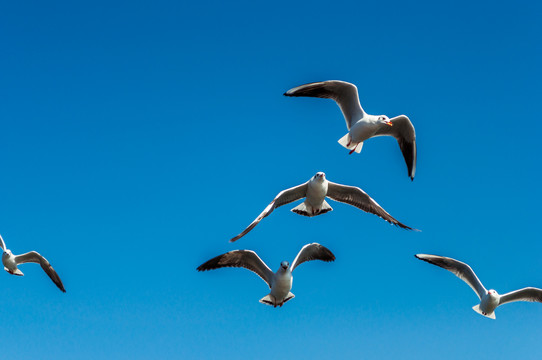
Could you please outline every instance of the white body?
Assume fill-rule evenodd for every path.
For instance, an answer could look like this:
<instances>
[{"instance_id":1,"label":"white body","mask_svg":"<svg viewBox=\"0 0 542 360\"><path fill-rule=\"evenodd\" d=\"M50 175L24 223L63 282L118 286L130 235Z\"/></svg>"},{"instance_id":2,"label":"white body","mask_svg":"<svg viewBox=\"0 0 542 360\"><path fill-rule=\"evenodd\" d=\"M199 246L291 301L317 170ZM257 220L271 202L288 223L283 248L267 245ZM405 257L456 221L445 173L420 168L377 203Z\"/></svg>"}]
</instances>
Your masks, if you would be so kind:
<instances>
[{"instance_id":1,"label":"white body","mask_svg":"<svg viewBox=\"0 0 542 360\"><path fill-rule=\"evenodd\" d=\"M349 132L352 142L357 144L366 140L374 136L377 131L380 127L380 121L378 120L379 116L365 114L365 116L354 123Z\"/></svg>"},{"instance_id":2,"label":"white body","mask_svg":"<svg viewBox=\"0 0 542 360\"><path fill-rule=\"evenodd\" d=\"M22 276L23 276L23 273L18 269L16 259L15 261L15 256L12 254L10 250L6 249L6 250L2 255L2 262L4 266L4 270L11 274Z\"/></svg>"},{"instance_id":3,"label":"white body","mask_svg":"<svg viewBox=\"0 0 542 360\"><path fill-rule=\"evenodd\" d=\"M305 195L305 201L292 209L292 211L301 215L310 217L322 214L333 210L331 206L325 201L328 191L328 183L323 172L319 172L309 180L306 187Z\"/></svg>"},{"instance_id":4,"label":"white body","mask_svg":"<svg viewBox=\"0 0 542 360\"><path fill-rule=\"evenodd\" d=\"M287 301L293 298L295 296L289 291L292 289L293 281L292 273L290 268L285 269L280 267L278 271L276 272L272 282L270 294L265 297L269 297L269 299L273 304L273 306L281 306Z\"/></svg>"},{"instance_id":5,"label":"white body","mask_svg":"<svg viewBox=\"0 0 542 360\"><path fill-rule=\"evenodd\" d=\"M494 311L498 306L500 302L500 295L494 290L490 290L485 294L481 298L480 304L473 307L473 310L479 313L484 316L495 319Z\"/></svg>"},{"instance_id":6,"label":"white body","mask_svg":"<svg viewBox=\"0 0 542 360\"><path fill-rule=\"evenodd\" d=\"M321 209L326 197L328 189L328 181L326 180L324 175L320 176L314 177L309 181L307 191L306 198L305 202L309 205L314 209L319 211Z\"/></svg>"}]
</instances>

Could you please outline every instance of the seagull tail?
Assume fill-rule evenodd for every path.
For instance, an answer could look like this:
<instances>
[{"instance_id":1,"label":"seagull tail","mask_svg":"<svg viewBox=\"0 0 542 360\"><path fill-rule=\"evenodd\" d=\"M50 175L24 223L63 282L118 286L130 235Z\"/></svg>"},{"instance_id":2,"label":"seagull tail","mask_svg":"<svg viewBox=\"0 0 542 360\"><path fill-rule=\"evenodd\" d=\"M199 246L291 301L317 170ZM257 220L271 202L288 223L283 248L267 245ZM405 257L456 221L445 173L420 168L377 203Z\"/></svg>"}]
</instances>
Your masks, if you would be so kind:
<instances>
[{"instance_id":1,"label":"seagull tail","mask_svg":"<svg viewBox=\"0 0 542 360\"><path fill-rule=\"evenodd\" d=\"M352 142L351 140L350 133L345 134L342 138L338 140L338 143L344 147L349 150L353 150L357 153L361 152L363 146L363 142L357 143Z\"/></svg>"},{"instance_id":2,"label":"seagull tail","mask_svg":"<svg viewBox=\"0 0 542 360\"><path fill-rule=\"evenodd\" d=\"M492 319L496 319L495 312L493 312L490 314L485 313L481 310L479 305L474 305L472 309L476 312L484 316Z\"/></svg>"},{"instance_id":3,"label":"seagull tail","mask_svg":"<svg viewBox=\"0 0 542 360\"><path fill-rule=\"evenodd\" d=\"M306 203L305 201L300 204L292 209L291 210L291 211L300 215L311 217L315 216L320 215L333 210L331 206L324 200L320 209L320 210L316 211L311 205Z\"/></svg>"},{"instance_id":4,"label":"seagull tail","mask_svg":"<svg viewBox=\"0 0 542 360\"><path fill-rule=\"evenodd\" d=\"M21 270L17 269L16 270L12 272L10 271L5 267L4 266L4 270L11 274L19 276L24 276L23 272Z\"/></svg>"},{"instance_id":5,"label":"seagull tail","mask_svg":"<svg viewBox=\"0 0 542 360\"><path fill-rule=\"evenodd\" d=\"M283 304L290 300L294 298L296 296L293 293L289 292L287 296L285 298L283 302Z\"/></svg>"},{"instance_id":6,"label":"seagull tail","mask_svg":"<svg viewBox=\"0 0 542 360\"><path fill-rule=\"evenodd\" d=\"M289 292L285 298L280 302L278 302L276 298L273 295L269 294L259 300L259 302L268 305L275 307L279 306L280 307L286 303L288 301L294 298L295 296L293 293Z\"/></svg>"},{"instance_id":7,"label":"seagull tail","mask_svg":"<svg viewBox=\"0 0 542 360\"><path fill-rule=\"evenodd\" d=\"M276 307L277 306L275 298L271 295L269 294L259 300L260 303Z\"/></svg>"}]
</instances>

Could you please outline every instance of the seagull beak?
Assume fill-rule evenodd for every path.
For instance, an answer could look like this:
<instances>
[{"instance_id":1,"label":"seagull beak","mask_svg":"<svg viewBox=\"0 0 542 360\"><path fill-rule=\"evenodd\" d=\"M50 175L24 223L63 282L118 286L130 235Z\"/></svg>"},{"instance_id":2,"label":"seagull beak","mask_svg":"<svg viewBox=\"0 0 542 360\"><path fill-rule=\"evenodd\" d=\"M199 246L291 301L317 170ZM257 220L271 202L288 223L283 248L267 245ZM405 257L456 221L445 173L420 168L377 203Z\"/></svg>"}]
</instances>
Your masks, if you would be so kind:
<instances>
[{"instance_id":1,"label":"seagull beak","mask_svg":"<svg viewBox=\"0 0 542 360\"><path fill-rule=\"evenodd\" d=\"M391 121L389 121L385 123L387 124L385 125L393 126L392 122Z\"/></svg>"}]
</instances>

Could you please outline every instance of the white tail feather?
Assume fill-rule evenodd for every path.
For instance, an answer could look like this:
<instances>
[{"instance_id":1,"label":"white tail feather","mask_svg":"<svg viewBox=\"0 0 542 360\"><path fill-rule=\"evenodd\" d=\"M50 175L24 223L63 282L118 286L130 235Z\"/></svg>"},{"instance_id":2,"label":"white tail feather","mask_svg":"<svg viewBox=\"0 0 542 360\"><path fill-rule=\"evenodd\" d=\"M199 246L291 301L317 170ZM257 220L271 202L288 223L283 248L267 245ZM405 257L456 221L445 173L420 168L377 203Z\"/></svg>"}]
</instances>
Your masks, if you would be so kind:
<instances>
[{"instance_id":1,"label":"white tail feather","mask_svg":"<svg viewBox=\"0 0 542 360\"><path fill-rule=\"evenodd\" d=\"M483 312L481 310L479 305L474 305L472 309L476 312L484 316L492 319L496 319L495 313L493 312L490 314L486 314Z\"/></svg>"},{"instance_id":2,"label":"white tail feather","mask_svg":"<svg viewBox=\"0 0 542 360\"><path fill-rule=\"evenodd\" d=\"M309 204L305 201L300 204L292 209L291 210L291 211L301 215L310 217L320 215L333 210L331 206L324 200L320 209L318 210L315 209Z\"/></svg>"},{"instance_id":3,"label":"white tail feather","mask_svg":"<svg viewBox=\"0 0 542 360\"><path fill-rule=\"evenodd\" d=\"M276 306L276 302L274 297L272 295L268 294L258 301L261 303L272 306Z\"/></svg>"},{"instance_id":4,"label":"white tail feather","mask_svg":"<svg viewBox=\"0 0 542 360\"><path fill-rule=\"evenodd\" d=\"M4 266L4 270L9 273L15 275L20 276L24 276L24 273L20 270L18 268L14 271L12 272L8 269L5 267Z\"/></svg>"},{"instance_id":5,"label":"white tail feather","mask_svg":"<svg viewBox=\"0 0 542 360\"><path fill-rule=\"evenodd\" d=\"M363 145L363 142L357 143L352 142L351 140L350 133L348 133L345 135L340 139L338 141L339 144L348 149L351 150L355 149L355 153L360 153L362 149Z\"/></svg>"}]
</instances>

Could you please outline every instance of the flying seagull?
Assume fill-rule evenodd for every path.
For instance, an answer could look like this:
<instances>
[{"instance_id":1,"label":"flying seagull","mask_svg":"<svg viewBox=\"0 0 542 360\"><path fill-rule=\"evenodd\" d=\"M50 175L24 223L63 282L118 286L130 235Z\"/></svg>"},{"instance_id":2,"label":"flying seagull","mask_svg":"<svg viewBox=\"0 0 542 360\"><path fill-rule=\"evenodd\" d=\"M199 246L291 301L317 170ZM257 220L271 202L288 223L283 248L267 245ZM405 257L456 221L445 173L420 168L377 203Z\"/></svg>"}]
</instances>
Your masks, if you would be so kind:
<instances>
[{"instance_id":1,"label":"flying seagull","mask_svg":"<svg viewBox=\"0 0 542 360\"><path fill-rule=\"evenodd\" d=\"M493 289L487 290L480 281L470 266L457 260L451 258L433 255L422 254L418 254L414 257L438 266L450 271L469 285L476 293L480 299L480 304L473 307L473 310L482 315L492 319L496 319L494 311L498 306L511 302L519 301L542 302L542 289L530 287L525 288L500 295Z\"/></svg>"},{"instance_id":2,"label":"flying seagull","mask_svg":"<svg viewBox=\"0 0 542 360\"><path fill-rule=\"evenodd\" d=\"M344 116L349 132L338 141L341 145L350 150L351 155L354 151L360 153L364 141L370 138L378 136L393 136L397 140L408 168L408 176L413 180L415 174L417 154L415 129L407 116L400 115L390 119L385 115L372 115L365 113L360 104L357 87L353 84L342 81L333 80L329 81L317 82L302 85L289 90L283 95L294 97L316 97L333 99L339 106Z\"/></svg>"},{"instance_id":3,"label":"flying seagull","mask_svg":"<svg viewBox=\"0 0 542 360\"><path fill-rule=\"evenodd\" d=\"M3 239L0 235L0 246L3 251L2 258L2 262L4 266L4 270L13 275L22 276L24 275L22 271L18 269L18 265L31 262L40 264L42 268L51 279L62 292L66 292L66 291L59 276L47 260L37 252L33 251L20 255L15 255L7 248Z\"/></svg>"},{"instance_id":4,"label":"flying seagull","mask_svg":"<svg viewBox=\"0 0 542 360\"><path fill-rule=\"evenodd\" d=\"M331 182L327 180L324 172L317 172L309 181L305 183L280 192L275 198L251 224L242 232L230 240L231 243L241 238L254 228L261 220L273 212L273 210L281 206L303 198L306 200L291 210L298 214L310 217L319 215L333 210L331 206L325 201L326 196L334 200L352 205L366 212L374 214L391 223L404 229L415 230L399 222L388 213L364 191L357 187L343 185Z\"/></svg>"},{"instance_id":5,"label":"flying seagull","mask_svg":"<svg viewBox=\"0 0 542 360\"><path fill-rule=\"evenodd\" d=\"M271 290L269 294L262 298L259 302L276 307L282 307L283 304L295 297L291 291L293 278L292 275L293 270L303 262L314 260L321 260L327 262L334 261L335 257L329 249L317 243L312 243L304 246L298 254L291 265L287 261L283 261L275 274L271 269L262 261L254 251L248 250L239 250L231 251L216 257L204 263L197 268L198 272L226 267L243 267L255 273L265 281Z\"/></svg>"}]
</instances>

